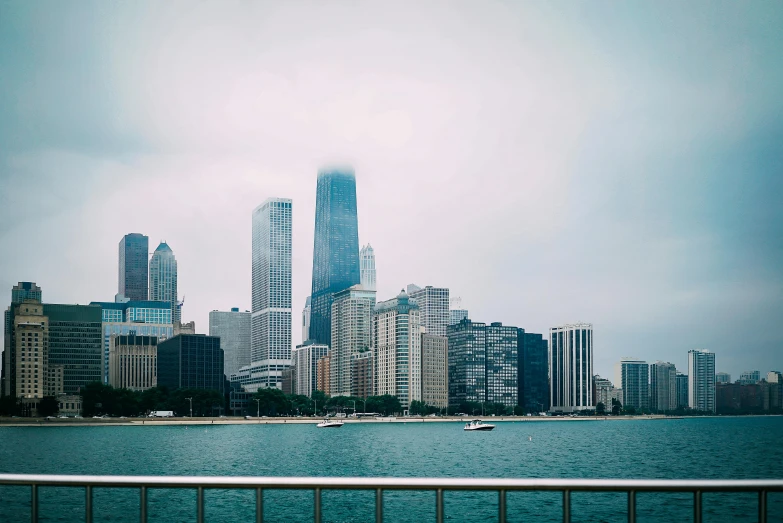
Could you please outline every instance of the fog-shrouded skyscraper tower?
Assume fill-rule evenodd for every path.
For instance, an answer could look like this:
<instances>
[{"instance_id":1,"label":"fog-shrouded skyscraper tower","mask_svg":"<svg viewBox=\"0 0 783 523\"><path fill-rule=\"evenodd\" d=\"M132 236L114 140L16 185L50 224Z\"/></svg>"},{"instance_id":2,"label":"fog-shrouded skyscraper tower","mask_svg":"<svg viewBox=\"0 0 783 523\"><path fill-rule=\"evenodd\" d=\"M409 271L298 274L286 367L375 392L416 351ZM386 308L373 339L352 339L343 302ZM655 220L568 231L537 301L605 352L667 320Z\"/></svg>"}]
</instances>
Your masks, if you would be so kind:
<instances>
[{"instance_id":1,"label":"fog-shrouded skyscraper tower","mask_svg":"<svg viewBox=\"0 0 783 523\"><path fill-rule=\"evenodd\" d=\"M292 200L283 198L268 198L252 212L252 302L251 325L251 371L255 388L262 387L280 387L282 383L282 371L291 364L292 290Z\"/></svg>"},{"instance_id":2,"label":"fog-shrouded skyscraper tower","mask_svg":"<svg viewBox=\"0 0 783 523\"><path fill-rule=\"evenodd\" d=\"M134 301L144 301L148 299L148 280L149 252L148 237L138 233L131 233L124 236L119 243L119 259L118 294Z\"/></svg>"},{"instance_id":3,"label":"fog-shrouded skyscraper tower","mask_svg":"<svg viewBox=\"0 0 783 523\"><path fill-rule=\"evenodd\" d=\"M153 254L149 263L149 300L170 302L172 310L172 322L175 324L180 322L180 310L178 306L177 281L177 262L173 252L166 242L162 241Z\"/></svg>"},{"instance_id":4,"label":"fog-shrouded skyscraper tower","mask_svg":"<svg viewBox=\"0 0 783 523\"><path fill-rule=\"evenodd\" d=\"M364 289L374 291L376 290L376 272L374 251L370 244L363 246L360 252L360 274L361 284Z\"/></svg>"},{"instance_id":5,"label":"fog-shrouded skyscraper tower","mask_svg":"<svg viewBox=\"0 0 783 523\"><path fill-rule=\"evenodd\" d=\"M339 169L323 169L319 171L317 184L311 304L310 339L316 342L331 345L331 308L334 293L338 292L360 283L360 274L356 186L355 176L352 167Z\"/></svg>"}]
</instances>

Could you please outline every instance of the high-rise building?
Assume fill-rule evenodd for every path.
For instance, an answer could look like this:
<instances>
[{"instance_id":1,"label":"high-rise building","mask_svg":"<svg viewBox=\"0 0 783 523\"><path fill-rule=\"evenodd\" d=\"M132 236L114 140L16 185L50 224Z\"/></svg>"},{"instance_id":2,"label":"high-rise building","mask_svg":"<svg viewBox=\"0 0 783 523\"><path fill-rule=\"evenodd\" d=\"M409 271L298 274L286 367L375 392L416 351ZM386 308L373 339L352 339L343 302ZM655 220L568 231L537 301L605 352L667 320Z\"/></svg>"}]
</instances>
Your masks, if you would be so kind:
<instances>
[{"instance_id":1,"label":"high-rise building","mask_svg":"<svg viewBox=\"0 0 783 523\"><path fill-rule=\"evenodd\" d=\"M247 311L241 313L238 308L234 308L226 312L214 310L209 313L209 335L220 338L220 345L224 353L224 371L227 377L238 372L240 368L250 364L251 326L251 313Z\"/></svg>"},{"instance_id":2,"label":"high-rise building","mask_svg":"<svg viewBox=\"0 0 783 523\"><path fill-rule=\"evenodd\" d=\"M611 413L613 404L611 399L615 398L615 389L611 381L596 374L593 379L593 383L594 403L597 407L600 402L604 405L604 411L607 413Z\"/></svg>"},{"instance_id":3,"label":"high-rise building","mask_svg":"<svg viewBox=\"0 0 783 523\"><path fill-rule=\"evenodd\" d=\"M15 335L14 320L17 305L28 299L42 302L42 290L33 282L20 282L12 288L11 297L11 304L4 312L4 342L2 356L2 368L0 371L0 394L7 396L13 394L16 389L16 367L15 363L17 356L16 352L17 342Z\"/></svg>"},{"instance_id":4,"label":"high-rise building","mask_svg":"<svg viewBox=\"0 0 783 523\"><path fill-rule=\"evenodd\" d=\"M144 301L148 300L148 276L149 252L148 237L138 233L132 233L124 236L119 243L119 259L118 294L131 300Z\"/></svg>"},{"instance_id":5,"label":"high-rise building","mask_svg":"<svg viewBox=\"0 0 783 523\"><path fill-rule=\"evenodd\" d=\"M453 325L458 323L462 320L468 318L469 316L468 310L464 309L462 305L462 301L461 297L455 297L450 299L449 312L449 319L448 324Z\"/></svg>"},{"instance_id":6,"label":"high-rise building","mask_svg":"<svg viewBox=\"0 0 783 523\"><path fill-rule=\"evenodd\" d=\"M547 340L540 334L526 333L523 329L519 329L518 371L519 375L519 388L518 392L519 404L526 412L535 413L548 411L550 398L549 389L548 346Z\"/></svg>"},{"instance_id":7,"label":"high-rise building","mask_svg":"<svg viewBox=\"0 0 783 523\"><path fill-rule=\"evenodd\" d=\"M165 242L161 242L153 254L149 263L149 300L154 301L161 301L168 302L171 307L171 315L173 323L178 323L181 321L178 303L177 284L177 262L172 250Z\"/></svg>"},{"instance_id":8,"label":"high-rise building","mask_svg":"<svg viewBox=\"0 0 783 523\"><path fill-rule=\"evenodd\" d=\"M12 288L12 296L11 303L21 303L25 300L30 299L42 302L42 289L33 282L17 282L19 283Z\"/></svg>"},{"instance_id":9,"label":"high-rise building","mask_svg":"<svg viewBox=\"0 0 783 523\"><path fill-rule=\"evenodd\" d=\"M719 372L717 373L716 374L716 383L731 383L731 375L728 373L723 372Z\"/></svg>"},{"instance_id":10,"label":"high-rise building","mask_svg":"<svg viewBox=\"0 0 783 523\"><path fill-rule=\"evenodd\" d=\"M216 390L223 393L225 388L224 363L223 351L220 347L220 338L201 334L180 334L158 344L157 354L158 360L158 386L164 386L172 390L180 388Z\"/></svg>"},{"instance_id":11,"label":"high-rise building","mask_svg":"<svg viewBox=\"0 0 783 523\"><path fill-rule=\"evenodd\" d=\"M676 373L676 406L678 409L683 408L688 408L688 384L689 380L688 375L680 373Z\"/></svg>"},{"instance_id":12,"label":"high-rise building","mask_svg":"<svg viewBox=\"0 0 783 523\"><path fill-rule=\"evenodd\" d=\"M649 366L647 362L634 359L635 358L623 358L619 363L615 364L615 383L621 387L622 391L622 403L624 408L631 407L638 410L648 410L650 397L649 384Z\"/></svg>"},{"instance_id":13,"label":"high-rise building","mask_svg":"<svg viewBox=\"0 0 783 523\"><path fill-rule=\"evenodd\" d=\"M36 299L24 299L21 303L12 305L15 309L13 330L15 343L14 351L15 359L11 362L14 372L13 395L22 402L25 414L35 415L38 404L44 396L54 396L62 392L62 366L51 365L49 359L49 318L44 314L43 305Z\"/></svg>"},{"instance_id":14,"label":"high-rise building","mask_svg":"<svg viewBox=\"0 0 783 523\"><path fill-rule=\"evenodd\" d=\"M446 330L449 323L449 288L437 288L430 286L421 288L412 284L408 286L408 294L411 300L415 300L419 307L421 319L421 325L425 327L427 333L436 336L446 336Z\"/></svg>"},{"instance_id":15,"label":"high-rise building","mask_svg":"<svg viewBox=\"0 0 783 523\"><path fill-rule=\"evenodd\" d=\"M297 346L292 352L292 362L296 369L297 374L296 379L296 394L311 397L313 393L318 387L318 361L329 354L329 350L328 346L321 344L310 343Z\"/></svg>"},{"instance_id":16,"label":"high-rise building","mask_svg":"<svg viewBox=\"0 0 783 523\"><path fill-rule=\"evenodd\" d=\"M331 315L332 328L330 353L330 395L335 396L346 396L351 395L351 364L353 355L369 350L371 346L372 317L376 299L376 292L364 289L358 284L334 294Z\"/></svg>"},{"instance_id":17,"label":"high-rise building","mask_svg":"<svg viewBox=\"0 0 783 523\"><path fill-rule=\"evenodd\" d=\"M362 287L368 290L376 291L376 271L374 250L369 243L368 245L363 246L360 252L360 280Z\"/></svg>"},{"instance_id":18,"label":"high-rise building","mask_svg":"<svg viewBox=\"0 0 783 523\"><path fill-rule=\"evenodd\" d=\"M376 304L373 320L373 340L375 344L374 355L376 371L375 376L375 387L376 395L389 395L396 396L404 408L408 407L411 401L421 401L421 369L420 322L419 307L403 290L396 298Z\"/></svg>"},{"instance_id":19,"label":"high-rise building","mask_svg":"<svg viewBox=\"0 0 783 523\"><path fill-rule=\"evenodd\" d=\"M448 338L444 336L436 336L425 332L421 333L421 379L422 385L421 402L442 409L448 407Z\"/></svg>"},{"instance_id":20,"label":"high-rise building","mask_svg":"<svg viewBox=\"0 0 783 523\"><path fill-rule=\"evenodd\" d=\"M145 336L132 333L128 335L112 335L110 341L109 364L109 385L115 388L123 388L138 391L142 391L157 386L157 349L158 339L154 336Z\"/></svg>"},{"instance_id":21,"label":"high-rise building","mask_svg":"<svg viewBox=\"0 0 783 523\"><path fill-rule=\"evenodd\" d=\"M660 361L650 364L649 370L650 376L650 409L655 412L663 412L677 410L677 387L676 378L677 372L674 364Z\"/></svg>"},{"instance_id":22,"label":"high-rise building","mask_svg":"<svg viewBox=\"0 0 783 523\"><path fill-rule=\"evenodd\" d=\"M309 340L310 338L309 332L310 328L311 301L311 297L309 295L306 300L305 306L302 312L302 342L303 344Z\"/></svg>"},{"instance_id":23,"label":"high-rise building","mask_svg":"<svg viewBox=\"0 0 783 523\"><path fill-rule=\"evenodd\" d=\"M688 353L688 405L691 409L696 410L710 412L715 412L716 408L715 397L716 392L715 385L715 354L705 350L690 350Z\"/></svg>"},{"instance_id":24,"label":"high-rise building","mask_svg":"<svg viewBox=\"0 0 783 523\"><path fill-rule=\"evenodd\" d=\"M49 320L49 365L63 365L63 393L68 394L76 394L80 388L92 382L103 381L103 356L102 311L100 306L87 305L43 304L43 311Z\"/></svg>"},{"instance_id":25,"label":"high-rise building","mask_svg":"<svg viewBox=\"0 0 783 523\"><path fill-rule=\"evenodd\" d=\"M351 396L365 399L373 394L373 375L374 371L373 352L370 350L356 353L351 356Z\"/></svg>"},{"instance_id":26,"label":"high-rise building","mask_svg":"<svg viewBox=\"0 0 783 523\"><path fill-rule=\"evenodd\" d=\"M549 354L550 384L550 411L573 412L594 409L592 389L593 363L593 331L592 324L579 323L550 328L550 350Z\"/></svg>"},{"instance_id":27,"label":"high-rise building","mask_svg":"<svg viewBox=\"0 0 783 523\"><path fill-rule=\"evenodd\" d=\"M331 346L331 318L333 295L338 292L360 283L360 274L356 188L355 176L352 169L324 169L319 172L317 184L311 304L310 339Z\"/></svg>"},{"instance_id":28,"label":"high-rise building","mask_svg":"<svg viewBox=\"0 0 783 523\"><path fill-rule=\"evenodd\" d=\"M761 373L757 369L753 371L745 371L740 374L739 383L742 385L749 385L758 383L761 379Z\"/></svg>"},{"instance_id":29,"label":"high-rise building","mask_svg":"<svg viewBox=\"0 0 783 523\"><path fill-rule=\"evenodd\" d=\"M292 200L283 198L268 198L252 212L252 294L251 337L251 382L246 385L245 389L252 392L261 387L281 387L282 370L290 365L291 357L292 298L291 291L292 265Z\"/></svg>"}]
</instances>

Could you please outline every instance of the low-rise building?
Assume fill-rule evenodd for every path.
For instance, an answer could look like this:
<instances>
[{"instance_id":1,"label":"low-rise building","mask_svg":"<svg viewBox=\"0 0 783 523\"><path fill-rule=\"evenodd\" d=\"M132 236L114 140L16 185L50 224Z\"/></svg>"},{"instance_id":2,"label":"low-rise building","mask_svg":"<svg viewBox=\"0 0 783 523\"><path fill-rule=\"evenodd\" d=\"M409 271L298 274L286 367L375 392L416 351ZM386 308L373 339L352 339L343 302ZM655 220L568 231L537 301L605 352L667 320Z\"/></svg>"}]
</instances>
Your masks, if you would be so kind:
<instances>
[{"instance_id":1,"label":"low-rise building","mask_svg":"<svg viewBox=\"0 0 783 523\"><path fill-rule=\"evenodd\" d=\"M180 334L158 344L158 385L167 387L171 390L183 388L209 389L224 392L225 385L224 368L224 355L220 345L220 338L206 335Z\"/></svg>"},{"instance_id":2,"label":"low-rise building","mask_svg":"<svg viewBox=\"0 0 783 523\"><path fill-rule=\"evenodd\" d=\"M136 391L143 391L157 386L157 354L158 338L153 336L142 336L132 333L128 335L112 335L110 339L109 366L109 385L115 388L124 388Z\"/></svg>"}]
</instances>

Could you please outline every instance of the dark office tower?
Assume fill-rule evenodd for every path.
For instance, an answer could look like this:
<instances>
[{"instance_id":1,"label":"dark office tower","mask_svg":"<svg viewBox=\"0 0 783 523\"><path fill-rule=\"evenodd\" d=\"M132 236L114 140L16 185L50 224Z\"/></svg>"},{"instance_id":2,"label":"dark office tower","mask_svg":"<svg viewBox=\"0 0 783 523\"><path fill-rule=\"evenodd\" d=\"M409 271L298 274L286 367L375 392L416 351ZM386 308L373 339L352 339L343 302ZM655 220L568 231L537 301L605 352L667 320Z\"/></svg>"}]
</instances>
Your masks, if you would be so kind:
<instances>
[{"instance_id":1,"label":"dark office tower","mask_svg":"<svg viewBox=\"0 0 783 523\"><path fill-rule=\"evenodd\" d=\"M158 344L157 353L157 385L167 387L170 391L180 388L193 389L211 389L224 393L224 353L220 346L220 337L199 334L180 334Z\"/></svg>"},{"instance_id":2,"label":"dark office tower","mask_svg":"<svg viewBox=\"0 0 783 523\"><path fill-rule=\"evenodd\" d=\"M549 409L549 380L548 357L548 341L540 334L526 333L523 329L519 329L519 405L527 412L533 413L544 412Z\"/></svg>"},{"instance_id":3,"label":"dark office tower","mask_svg":"<svg viewBox=\"0 0 783 523\"><path fill-rule=\"evenodd\" d=\"M335 293L360 283L360 276L356 184L353 170L349 168L337 170L324 169L319 172L317 184L311 307L310 340L331 346L331 307Z\"/></svg>"},{"instance_id":4,"label":"dark office tower","mask_svg":"<svg viewBox=\"0 0 783 523\"><path fill-rule=\"evenodd\" d=\"M148 299L148 237L138 233L132 233L124 236L119 243L119 266L118 293L131 300L143 301Z\"/></svg>"},{"instance_id":5,"label":"dark office tower","mask_svg":"<svg viewBox=\"0 0 783 523\"><path fill-rule=\"evenodd\" d=\"M96 305L43 304L43 315L48 317L49 365L63 365L63 391L67 394L77 394L80 388L92 382L102 382L103 364L102 308Z\"/></svg>"}]
</instances>

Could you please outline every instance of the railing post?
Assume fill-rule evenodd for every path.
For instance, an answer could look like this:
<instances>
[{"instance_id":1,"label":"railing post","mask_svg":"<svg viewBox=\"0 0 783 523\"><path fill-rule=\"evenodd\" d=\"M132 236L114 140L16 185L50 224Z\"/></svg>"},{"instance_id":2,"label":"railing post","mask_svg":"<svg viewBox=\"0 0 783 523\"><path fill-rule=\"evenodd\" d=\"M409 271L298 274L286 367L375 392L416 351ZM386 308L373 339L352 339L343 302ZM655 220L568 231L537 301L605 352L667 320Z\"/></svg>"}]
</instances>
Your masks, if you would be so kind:
<instances>
[{"instance_id":1,"label":"railing post","mask_svg":"<svg viewBox=\"0 0 783 523\"><path fill-rule=\"evenodd\" d=\"M499 495L499 502L498 509L499 513L498 515L499 519L499 523L506 523L506 491L501 489L498 493Z\"/></svg>"},{"instance_id":2,"label":"railing post","mask_svg":"<svg viewBox=\"0 0 783 523\"><path fill-rule=\"evenodd\" d=\"M321 523L322 514L321 513L321 489L317 487L314 491L314 523Z\"/></svg>"},{"instance_id":3,"label":"railing post","mask_svg":"<svg viewBox=\"0 0 783 523\"><path fill-rule=\"evenodd\" d=\"M567 489L563 491L563 519L564 523L570 523L571 519L570 493L571 492Z\"/></svg>"},{"instance_id":4,"label":"railing post","mask_svg":"<svg viewBox=\"0 0 783 523\"><path fill-rule=\"evenodd\" d=\"M31 523L38 523L38 488L37 484L31 484Z\"/></svg>"},{"instance_id":5,"label":"railing post","mask_svg":"<svg viewBox=\"0 0 783 523\"><path fill-rule=\"evenodd\" d=\"M85 519L86 523L92 523L93 518L92 509L92 486L88 484L85 488Z\"/></svg>"},{"instance_id":6,"label":"railing post","mask_svg":"<svg viewBox=\"0 0 783 523\"><path fill-rule=\"evenodd\" d=\"M143 485L140 489L140 523L147 523L148 516L147 515L147 487Z\"/></svg>"},{"instance_id":7,"label":"railing post","mask_svg":"<svg viewBox=\"0 0 783 523\"><path fill-rule=\"evenodd\" d=\"M758 519L759 523L767 523L767 491L762 489L759 493L759 514Z\"/></svg>"},{"instance_id":8,"label":"railing post","mask_svg":"<svg viewBox=\"0 0 783 523\"><path fill-rule=\"evenodd\" d=\"M443 494L443 489L438 488L436 492L436 523L444 523L444 517Z\"/></svg>"},{"instance_id":9,"label":"railing post","mask_svg":"<svg viewBox=\"0 0 783 523\"><path fill-rule=\"evenodd\" d=\"M383 491L380 487L376 489L375 504L375 519L376 523L382 523L383 519Z\"/></svg>"},{"instance_id":10,"label":"railing post","mask_svg":"<svg viewBox=\"0 0 783 523\"><path fill-rule=\"evenodd\" d=\"M633 490L628 490L628 523L636 523L636 492Z\"/></svg>"},{"instance_id":11,"label":"railing post","mask_svg":"<svg viewBox=\"0 0 783 523\"><path fill-rule=\"evenodd\" d=\"M694 492L694 523L702 523L702 493L699 489Z\"/></svg>"},{"instance_id":12,"label":"railing post","mask_svg":"<svg viewBox=\"0 0 783 523\"><path fill-rule=\"evenodd\" d=\"M259 487L256 490L256 523L263 523L263 489Z\"/></svg>"},{"instance_id":13,"label":"railing post","mask_svg":"<svg viewBox=\"0 0 783 523\"><path fill-rule=\"evenodd\" d=\"M204 491L203 487L197 487L197 523L204 523Z\"/></svg>"}]
</instances>

